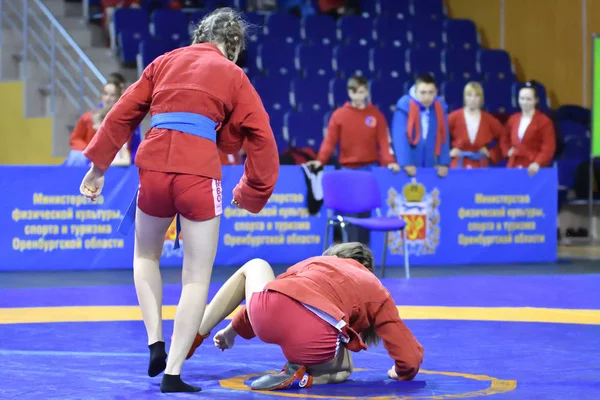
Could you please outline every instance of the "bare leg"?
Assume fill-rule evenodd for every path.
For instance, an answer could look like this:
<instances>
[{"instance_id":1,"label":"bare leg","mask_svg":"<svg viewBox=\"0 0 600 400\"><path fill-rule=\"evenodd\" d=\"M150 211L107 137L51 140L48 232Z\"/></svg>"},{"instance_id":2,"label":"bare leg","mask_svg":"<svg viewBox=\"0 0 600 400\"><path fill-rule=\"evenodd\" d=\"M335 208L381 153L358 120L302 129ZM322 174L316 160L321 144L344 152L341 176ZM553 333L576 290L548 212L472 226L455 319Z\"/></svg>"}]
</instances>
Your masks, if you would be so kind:
<instances>
[{"instance_id":1,"label":"bare leg","mask_svg":"<svg viewBox=\"0 0 600 400\"><path fill-rule=\"evenodd\" d=\"M257 292L262 290L265 284L275 279L273 271L270 265L265 261L261 259L253 259L246 263L227 280L214 297L207 308L206 313L203 319L198 333L203 336L209 334L212 329L234 311L244 299L249 299L252 293Z\"/></svg>"},{"instance_id":2,"label":"bare leg","mask_svg":"<svg viewBox=\"0 0 600 400\"><path fill-rule=\"evenodd\" d=\"M149 376L156 376L165 369L166 354L164 350L164 342L162 324L162 298L163 294L162 281L159 264L166 232L173 218L159 218L148 215L137 209L136 214L136 227L133 262L135 287L137 296L148 337L148 342L151 352L151 357L148 372Z\"/></svg>"},{"instance_id":3,"label":"bare leg","mask_svg":"<svg viewBox=\"0 0 600 400\"><path fill-rule=\"evenodd\" d=\"M324 384L340 383L346 380L350 376L353 371L353 362L349 351L343 346L341 346L337 356L332 360L326 363L314 365L308 367L308 372L312 374L313 378L313 385Z\"/></svg>"},{"instance_id":4,"label":"bare leg","mask_svg":"<svg viewBox=\"0 0 600 400\"><path fill-rule=\"evenodd\" d=\"M184 244L184 252L182 281L183 285L180 300L176 311L173 336L166 368L161 387L162 392L200 391L200 389L183 383L179 376L186 356L198 331L205 311L209 288L211 275L218 242L220 217L216 217L210 220L197 222L180 217Z\"/></svg>"}]
</instances>

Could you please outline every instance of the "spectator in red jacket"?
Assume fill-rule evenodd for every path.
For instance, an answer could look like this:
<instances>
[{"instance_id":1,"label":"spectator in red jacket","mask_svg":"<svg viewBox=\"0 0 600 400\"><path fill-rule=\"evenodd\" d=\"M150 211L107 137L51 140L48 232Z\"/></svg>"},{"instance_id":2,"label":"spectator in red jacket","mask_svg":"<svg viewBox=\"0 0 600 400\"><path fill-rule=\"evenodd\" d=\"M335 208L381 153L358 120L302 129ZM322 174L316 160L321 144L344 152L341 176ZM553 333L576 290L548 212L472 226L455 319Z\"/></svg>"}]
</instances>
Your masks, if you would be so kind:
<instances>
[{"instance_id":1,"label":"spectator in red jacket","mask_svg":"<svg viewBox=\"0 0 600 400\"><path fill-rule=\"evenodd\" d=\"M539 97L534 83L528 82L519 90L519 105L522 111L512 115L507 122L505 131L502 137L502 149L504 156L509 158L507 168L527 168L530 175L535 175L541 167L547 167L551 165L556 149L556 136L552 120L536 108L539 101Z\"/></svg>"}]
</instances>

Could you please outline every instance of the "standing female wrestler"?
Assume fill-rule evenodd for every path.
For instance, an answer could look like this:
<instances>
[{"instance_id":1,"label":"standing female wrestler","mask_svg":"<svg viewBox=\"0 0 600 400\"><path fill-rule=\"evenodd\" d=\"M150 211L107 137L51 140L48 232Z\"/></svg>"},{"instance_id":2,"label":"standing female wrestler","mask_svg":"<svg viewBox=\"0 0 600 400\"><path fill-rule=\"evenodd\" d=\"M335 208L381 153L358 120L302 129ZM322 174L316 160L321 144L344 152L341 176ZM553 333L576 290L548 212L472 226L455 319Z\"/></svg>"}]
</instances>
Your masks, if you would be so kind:
<instances>
[{"instance_id":1,"label":"standing female wrestler","mask_svg":"<svg viewBox=\"0 0 600 400\"><path fill-rule=\"evenodd\" d=\"M505 132L502 137L502 150L504 155L509 158L507 168L527 168L529 175L533 176L539 171L540 167L547 167L551 164L556 148L556 136L552 120L535 108L540 100L534 83L528 82L519 90L519 105L522 111L512 115L507 122Z\"/></svg>"},{"instance_id":2,"label":"standing female wrestler","mask_svg":"<svg viewBox=\"0 0 600 400\"><path fill-rule=\"evenodd\" d=\"M258 336L262 341L279 345L288 361L281 375L267 375L252 383L252 389L269 390L284 389L296 384L304 388L316 384L337 383L346 380L353 370L352 360L347 350L358 352L381 340L395 364L387 373L391 379L412 380L418 372L423 359L423 348L403 322L390 294L373 273L373 257L371 251L363 244L355 242L333 245L321 256L310 258L295 265L276 278L269 264L259 259L251 260L241 268L221 287L208 307L189 358L213 328L225 318L246 298L248 304L235 314L232 323L215 335L214 344L222 350L232 347L235 337L239 335L247 339Z\"/></svg>"},{"instance_id":3,"label":"standing female wrestler","mask_svg":"<svg viewBox=\"0 0 600 400\"><path fill-rule=\"evenodd\" d=\"M204 313L219 234L219 217L222 212L221 171L219 149L228 154L238 152L244 142L247 153L244 176L234 190L234 205L256 214L264 207L274 188L279 168L276 143L269 123L269 118L258 95L245 74L234 62L245 43L245 25L239 14L229 8L219 8L201 21L194 34L193 45L164 54L153 61L144 71L140 79L127 90L108 115L84 153L94 164L81 183L81 193L93 199L100 194L104 181L104 173L115 155L149 111L152 115L151 127L139 148L135 162L140 171L140 184L135 215L134 276L136 290L148 336L150 352L149 375L154 376L165 370L161 385L161 392L199 391L199 388L185 384L180 377L183 362L197 332ZM182 279L183 287L175 318L173 338L167 363L162 326L162 285L159 263L166 232L176 214L180 220L183 237L185 241Z\"/></svg>"},{"instance_id":4,"label":"standing female wrestler","mask_svg":"<svg viewBox=\"0 0 600 400\"><path fill-rule=\"evenodd\" d=\"M477 82L470 82L465 85L464 92L464 107L449 114L448 118L451 140L451 147L450 156L452 157L451 168L480 168L489 166L489 161L498 162L501 156L499 143L491 149L491 144L495 141L499 142L503 129L499 121L492 115L482 110L484 95L482 86Z\"/></svg>"}]
</instances>

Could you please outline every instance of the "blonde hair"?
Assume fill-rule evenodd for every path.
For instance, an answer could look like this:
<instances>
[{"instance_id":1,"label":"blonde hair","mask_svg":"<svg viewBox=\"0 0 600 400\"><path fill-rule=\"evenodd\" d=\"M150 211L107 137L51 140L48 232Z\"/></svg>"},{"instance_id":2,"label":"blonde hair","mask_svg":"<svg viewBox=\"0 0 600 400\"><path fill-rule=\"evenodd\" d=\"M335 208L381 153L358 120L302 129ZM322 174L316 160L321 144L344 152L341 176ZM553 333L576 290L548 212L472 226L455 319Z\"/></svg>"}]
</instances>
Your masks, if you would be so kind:
<instances>
[{"instance_id":1,"label":"blonde hair","mask_svg":"<svg viewBox=\"0 0 600 400\"><path fill-rule=\"evenodd\" d=\"M484 91L482 85L478 82L471 81L466 84L464 88L463 95L463 99L464 99L469 91L472 91L481 98L481 103L483 106L484 100Z\"/></svg>"},{"instance_id":2,"label":"blonde hair","mask_svg":"<svg viewBox=\"0 0 600 400\"><path fill-rule=\"evenodd\" d=\"M233 62L236 58L236 49L244 50L245 46L245 37L248 24L243 19L240 13L228 7L224 7L217 9L202 19L196 27L193 36L193 44L204 43L223 44L225 47L226 57Z\"/></svg>"}]
</instances>

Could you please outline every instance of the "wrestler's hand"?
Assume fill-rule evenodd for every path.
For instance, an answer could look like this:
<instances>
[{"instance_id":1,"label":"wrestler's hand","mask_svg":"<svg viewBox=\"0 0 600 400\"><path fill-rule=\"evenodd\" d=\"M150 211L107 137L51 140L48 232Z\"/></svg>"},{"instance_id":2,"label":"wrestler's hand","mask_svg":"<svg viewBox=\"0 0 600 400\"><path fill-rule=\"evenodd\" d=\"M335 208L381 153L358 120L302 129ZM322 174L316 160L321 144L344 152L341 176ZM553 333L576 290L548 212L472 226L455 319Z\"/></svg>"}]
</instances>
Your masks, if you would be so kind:
<instances>
[{"instance_id":1,"label":"wrestler's hand","mask_svg":"<svg viewBox=\"0 0 600 400\"><path fill-rule=\"evenodd\" d=\"M243 209L243 208L239 203L237 200L233 199L231 203L234 207L241 209Z\"/></svg>"},{"instance_id":2,"label":"wrestler's hand","mask_svg":"<svg viewBox=\"0 0 600 400\"><path fill-rule=\"evenodd\" d=\"M99 196L103 188L104 182L104 172L98 168L92 165L90 169L86 174L81 183L80 188L80 193L93 201Z\"/></svg>"},{"instance_id":3,"label":"wrestler's hand","mask_svg":"<svg viewBox=\"0 0 600 400\"><path fill-rule=\"evenodd\" d=\"M401 167L396 163L391 163L386 167L389 169L394 173L398 173L400 171Z\"/></svg>"},{"instance_id":4,"label":"wrestler's hand","mask_svg":"<svg viewBox=\"0 0 600 400\"><path fill-rule=\"evenodd\" d=\"M457 148L452 148L449 154L451 158L455 158L460 157L461 153L461 150Z\"/></svg>"},{"instance_id":5,"label":"wrestler's hand","mask_svg":"<svg viewBox=\"0 0 600 400\"><path fill-rule=\"evenodd\" d=\"M389 378L397 380L399 379L395 369L395 365L393 365L391 369L388 372L388 374Z\"/></svg>"},{"instance_id":6,"label":"wrestler's hand","mask_svg":"<svg viewBox=\"0 0 600 400\"><path fill-rule=\"evenodd\" d=\"M237 335L233 329L228 326L228 327L216 333L213 339L215 346L222 351L232 348L234 344L235 338Z\"/></svg>"}]
</instances>

